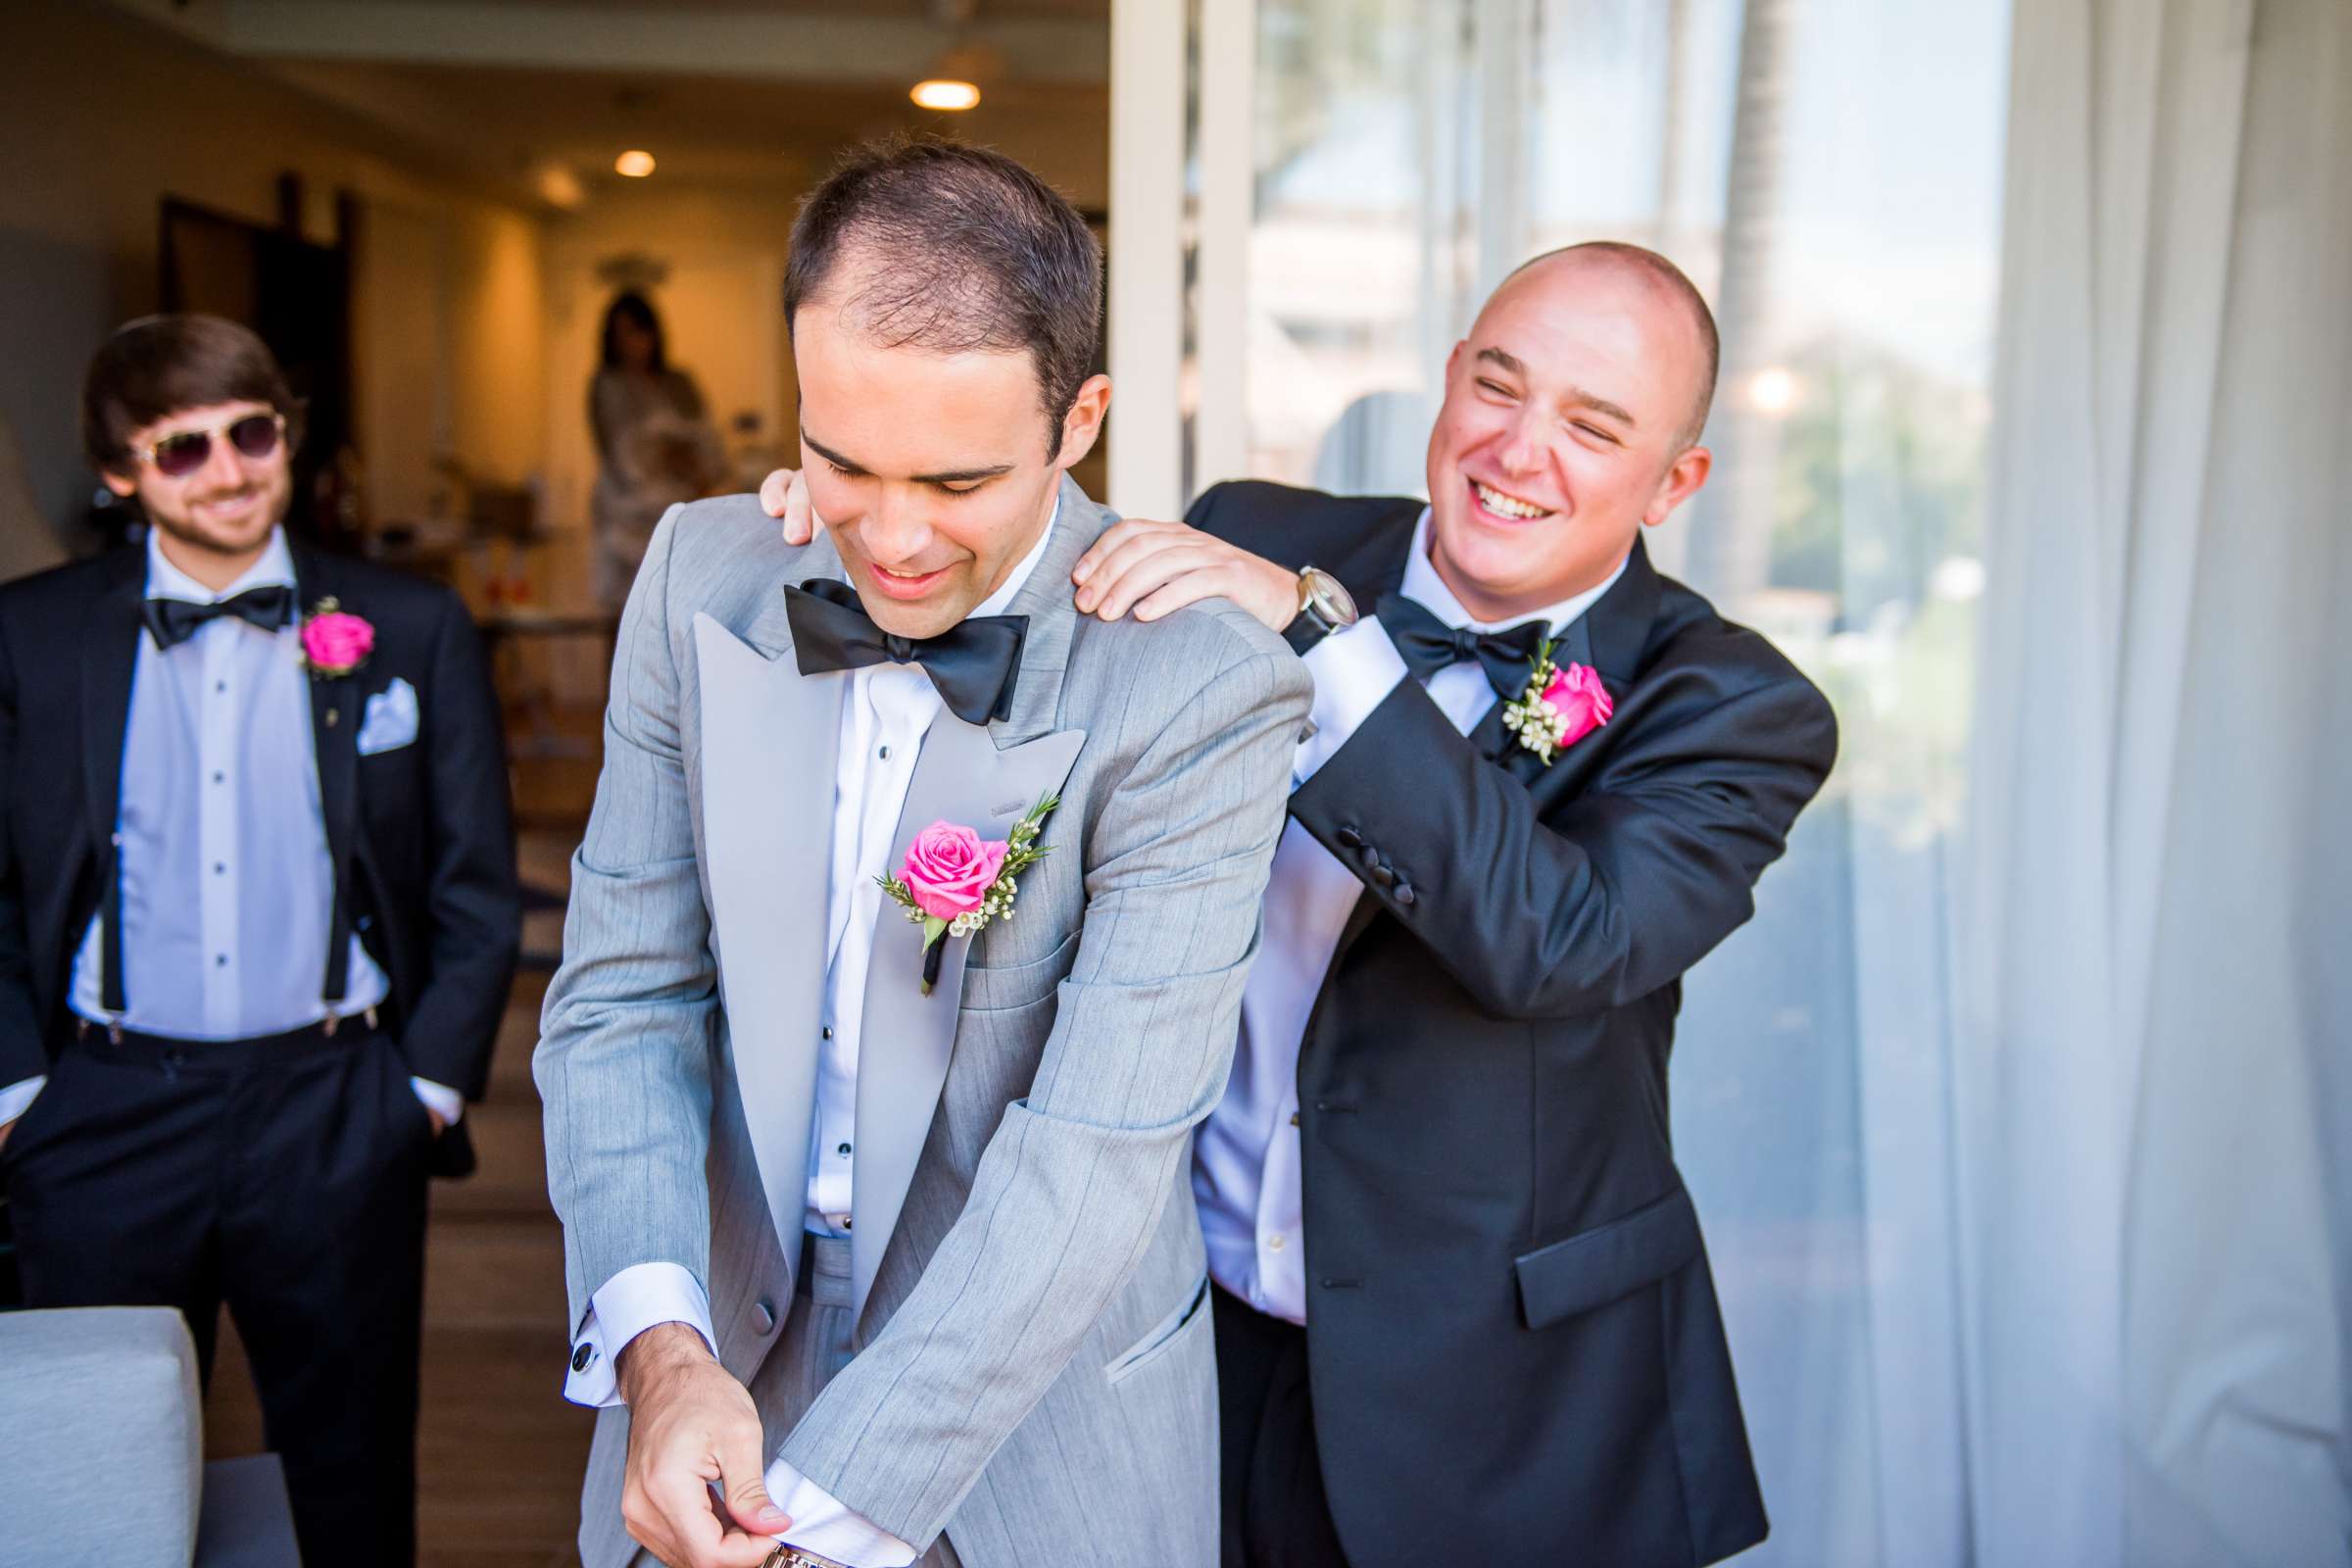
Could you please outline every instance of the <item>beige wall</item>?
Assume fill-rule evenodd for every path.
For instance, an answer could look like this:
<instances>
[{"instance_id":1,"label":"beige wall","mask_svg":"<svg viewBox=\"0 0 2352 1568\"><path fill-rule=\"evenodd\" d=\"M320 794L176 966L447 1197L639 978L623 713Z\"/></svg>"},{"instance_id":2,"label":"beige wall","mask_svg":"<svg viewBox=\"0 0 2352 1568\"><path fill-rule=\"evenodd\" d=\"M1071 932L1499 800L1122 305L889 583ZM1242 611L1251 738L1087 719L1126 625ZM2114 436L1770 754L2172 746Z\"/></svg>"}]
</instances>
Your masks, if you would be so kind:
<instances>
[{"instance_id":1,"label":"beige wall","mask_svg":"<svg viewBox=\"0 0 2352 1568\"><path fill-rule=\"evenodd\" d=\"M158 204L169 194L256 222L275 223L277 176L291 171L305 182L305 236L330 242L338 190L438 231L436 244L357 268L355 320L359 430L411 432L368 460L391 495L408 496L419 483L413 469L438 441L469 470L514 484L536 470L544 443L543 327L537 217L415 161L365 123L314 102L269 76L103 7L43 0L10 0L0 64L0 95L13 156L0 161L0 269L18 253L80 259L103 283L90 289L39 363L0 365L0 415L15 407L28 470L48 474L72 461L58 452L60 427L37 416L72 399L82 360L109 324L156 308ZM407 376L371 375L370 356L415 366L420 340L429 338L439 384L419 389ZM440 401L420 419L411 408L390 418L378 399L390 395ZM420 322L406 306L438 301L442 318ZM415 272L428 253L440 275ZM404 308L369 300L378 288Z\"/></svg>"},{"instance_id":2,"label":"beige wall","mask_svg":"<svg viewBox=\"0 0 2352 1568\"><path fill-rule=\"evenodd\" d=\"M541 257L543 234L537 220L486 204L468 203L456 208L450 272L453 281L451 408L455 442L478 472L508 484L520 483L540 469L545 449L542 383L546 354L545 313Z\"/></svg>"}]
</instances>

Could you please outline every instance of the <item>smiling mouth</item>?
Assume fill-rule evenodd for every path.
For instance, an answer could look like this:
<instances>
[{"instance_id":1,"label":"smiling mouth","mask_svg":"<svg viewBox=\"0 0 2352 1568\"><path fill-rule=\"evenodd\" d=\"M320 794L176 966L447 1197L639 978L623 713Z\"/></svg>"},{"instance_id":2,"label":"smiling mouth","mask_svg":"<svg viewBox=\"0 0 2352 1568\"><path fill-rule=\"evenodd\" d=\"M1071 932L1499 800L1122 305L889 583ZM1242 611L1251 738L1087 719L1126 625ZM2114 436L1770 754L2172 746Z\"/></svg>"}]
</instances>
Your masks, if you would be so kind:
<instances>
[{"instance_id":1,"label":"smiling mouth","mask_svg":"<svg viewBox=\"0 0 2352 1568\"><path fill-rule=\"evenodd\" d=\"M894 599L908 600L920 598L938 584L948 570L944 567L921 573L905 573L883 566L876 563L866 562L867 574L879 592Z\"/></svg>"},{"instance_id":2,"label":"smiling mouth","mask_svg":"<svg viewBox=\"0 0 2352 1568\"><path fill-rule=\"evenodd\" d=\"M1550 516L1554 509L1543 508L1473 479L1469 481L1480 510L1500 520L1511 522L1524 522Z\"/></svg>"}]
</instances>

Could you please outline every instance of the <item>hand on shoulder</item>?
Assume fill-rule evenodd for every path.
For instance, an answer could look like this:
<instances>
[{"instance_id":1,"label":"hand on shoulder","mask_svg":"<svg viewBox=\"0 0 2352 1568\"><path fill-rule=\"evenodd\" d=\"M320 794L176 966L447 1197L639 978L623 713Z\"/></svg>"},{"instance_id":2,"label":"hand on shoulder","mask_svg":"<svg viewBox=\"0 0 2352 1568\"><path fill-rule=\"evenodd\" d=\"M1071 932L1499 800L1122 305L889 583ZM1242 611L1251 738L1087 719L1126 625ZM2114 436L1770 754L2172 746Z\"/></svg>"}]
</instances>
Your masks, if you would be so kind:
<instances>
[{"instance_id":1,"label":"hand on shoulder","mask_svg":"<svg viewBox=\"0 0 2352 1568\"><path fill-rule=\"evenodd\" d=\"M1072 572L1079 610L1111 621L1131 612L1141 621L1154 620L1203 599L1222 596L1279 634L1299 612L1298 573L1184 523L1128 518L1111 525L1080 559Z\"/></svg>"}]
</instances>

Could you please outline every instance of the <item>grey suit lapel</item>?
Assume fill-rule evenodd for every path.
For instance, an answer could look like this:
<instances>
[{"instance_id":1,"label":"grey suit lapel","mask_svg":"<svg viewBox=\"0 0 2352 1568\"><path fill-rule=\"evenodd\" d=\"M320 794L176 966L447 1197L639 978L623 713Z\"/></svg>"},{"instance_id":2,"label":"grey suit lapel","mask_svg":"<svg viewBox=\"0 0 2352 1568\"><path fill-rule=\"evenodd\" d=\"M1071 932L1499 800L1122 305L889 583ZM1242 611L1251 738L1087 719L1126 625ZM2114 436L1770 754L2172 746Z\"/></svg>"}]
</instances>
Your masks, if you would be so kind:
<instances>
[{"instance_id":1,"label":"grey suit lapel","mask_svg":"<svg viewBox=\"0 0 2352 1568\"><path fill-rule=\"evenodd\" d=\"M719 940L720 981L737 1079L763 1194L787 1262L797 1268L823 993L830 823L843 676L803 677L789 655L791 639L779 587L745 632L752 643L780 657L766 658L706 614L694 619L701 712L701 789L713 926Z\"/></svg>"},{"instance_id":2,"label":"grey suit lapel","mask_svg":"<svg viewBox=\"0 0 2352 1568\"><path fill-rule=\"evenodd\" d=\"M1054 729L1076 617L1068 572L1106 524L1105 514L1065 479L1054 536L1008 612L1030 617L1009 717L982 729L942 710L926 735L893 842L890 866L897 867L914 835L937 820L956 822L998 839L1043 795L1060 791L1086 739L1083 729ZM962 975L971 938L949 938L936 990L927 998L920 992L921 935L896 905L885 900L876 923L860 1029L852 1239L855 1312L861 1316L915 1171L953 1054Z\"/></svg>"},{"instance_id":3,"label":"grey suit lapel","mask_svg":"<svg viewBox=\"0 0 2352 1568\"><path fill-rule=\"evenodd\" d=\"M861 1314L918 1162L953 1054L963 970L972 939L947 936L939 981L931 996L920 994L921 930L886 899L875 924L858 1049L852 1245L855 1308ZM971 726L943 710L925 739L894 840L890 865L899 865L913 835L939 819L969 825L989 838L1000 838L1041 795L1060 789L1085 739L1082 731L1060 731L1000 752L987 729Z\"/></svg>"}]
</instances>

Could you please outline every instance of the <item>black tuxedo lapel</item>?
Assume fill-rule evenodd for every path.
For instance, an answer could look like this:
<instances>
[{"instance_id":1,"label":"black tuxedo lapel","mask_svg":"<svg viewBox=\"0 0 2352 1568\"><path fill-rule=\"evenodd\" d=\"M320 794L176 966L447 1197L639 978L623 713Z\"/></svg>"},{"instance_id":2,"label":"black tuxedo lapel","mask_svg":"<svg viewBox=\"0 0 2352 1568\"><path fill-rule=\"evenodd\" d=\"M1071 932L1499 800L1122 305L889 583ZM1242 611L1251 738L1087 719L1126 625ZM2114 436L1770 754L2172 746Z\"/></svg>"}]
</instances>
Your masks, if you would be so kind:
<instances>
[{"instance_id":1,"label":"black tuxedo lapel","mask_svg":"<svg viewBox=\"0 0 2352 1568\"><path fill-rule=\"evenodd\" d=\"M352 913L352 874L358 801L357 737L360 719L360 684L356 674L327 677L313 671L308 674L314 733L314 749L325 836L334 876L335 902L331 919L325 991L330 1002L341 999L347 970ZM295 549L298 614L306 618L321 598L338 597L338 577L330 560L309 549ZM344 603L340 608L347 613L362 613L358 608Z\"/></svg>"},{"instance_id":2,"label":"black tuxedo lapel","mask_svg":"<svg viewBox=\"0 0 2352 1568\"><path fill-rule=\"evenodd\" d=\"M1551 654L1556 667L1583 662L1597 671L1613 703L1623 704L1647 645L1660 597L1661 581L1648 561L1643 543L1638 537L1619 579L1560 635ZM1503 728L1502 700L1496 701L1467 735L1473 747L1538 796L1555 794L1574 776L1573 747L1546 764ZM1360 894L1338 942L1323 982L1328 989L1349 950L1385 906L1368 890ZM1367 587L1380 581L1378 561L1393 557L1394 574L1378 592L1394 591L1401 582L1413 533L1408 529L1401 550L1391 542L1383 557L1368 564Z\"/></svg>"},{"instance_id":3,"label":"black tuxedo lapel","mask_svg":"<svg viewBox=\"0 0 2352 1568\"><path fill-rule=\"evenodd\" d=\"M1556 668L1580 662L1597 671L1613 705L1625 702L1649 643L1662 584L1647 560L1644 544L1638 537L1619 579L1557 638L1551 656ZM1472 730L1471 738L1479 750L1539 796L1556 792L1577 772L1573 746L1546 764L1503 729L1500 702Z\"/></svg>"},{"instance_id":4,"label":"black tuxedo lapel","mask_svg":"<svg viewBox=\"0 0 2352 1568\"><path fill-rule=\"evenodd\" d=\"M141 618L145 580L145 553L125 548L109 564L108 582L84 627L81 661L84 790L92 852L111 875L111 848L120 807L122 761L140 639L145 635Z\"/></svg>"},{"instance_id":5,"label":"black tuxedo lapel","mask_svg":"<svg viewBox=\"0 0 2352 1568\"><path fill-rule=\"evenodd\" d=\"M101 1002L107 1008L119 1011L124 1004L118 822L129 713L140 641L146 635L141 614L145 584L145 552L125 549L109 562L107 582L85 627L81 664L82 689L84 798L88 812L88 853L97 864L106 942L101 955Z\"/></svg>"},{"instance_id":6,"label":"black tuxedo lapel","mask_svg":"<svg viewBox=\"0 0 2352 1568\"><path fill-rule=\"evenodd\" d=\"M1591 665L1600 674L1613 702L1622 700L1640 668L1651 635L1661 597L1661 579L1649 563L1644 544L1638 536L1622 575L1571 629L1583 638L1583 650L1577 661Z\"/></svg>"}]
</instances>

